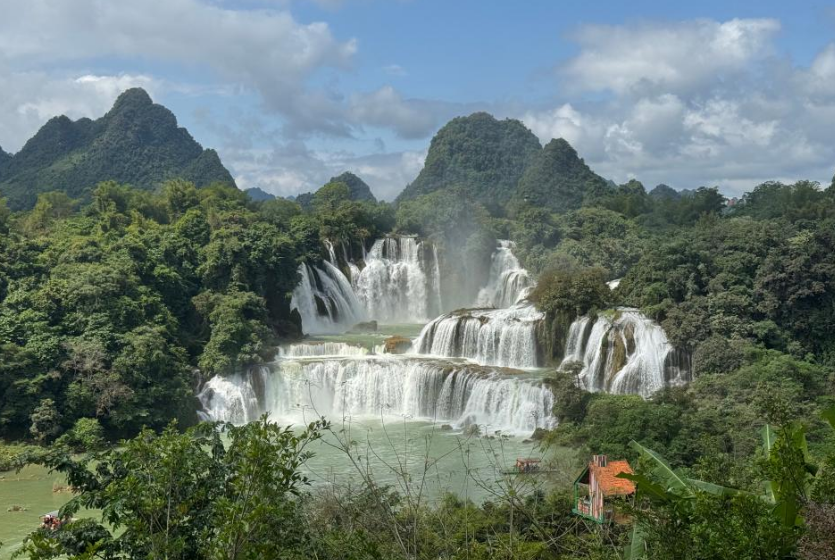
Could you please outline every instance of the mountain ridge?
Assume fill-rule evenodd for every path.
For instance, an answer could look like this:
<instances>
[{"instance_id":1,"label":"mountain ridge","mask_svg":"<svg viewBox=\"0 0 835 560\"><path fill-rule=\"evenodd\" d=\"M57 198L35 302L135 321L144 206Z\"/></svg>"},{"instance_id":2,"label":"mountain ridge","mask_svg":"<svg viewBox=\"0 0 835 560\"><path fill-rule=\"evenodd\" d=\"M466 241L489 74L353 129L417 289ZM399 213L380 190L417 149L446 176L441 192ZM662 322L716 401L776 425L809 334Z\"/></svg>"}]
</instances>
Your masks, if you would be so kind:
<instances>
[{"instance_id":1,"label":"mountain ridge","mask_svg":"<svg viewBox=\"0 0 835 560\"><path fill-rule=\"evenodd\" d=\"M16 154L0 155L0 195L8 198L9 206L16 209L32 207L39 193L58 189L75 198L86 198L98 182L109 180L130 184L137 188L152 189L167 179L182 178L203 186L216 182L234 185L234 180L214 150L203 148L185 128L178 126L176 116L164 106L154 103L146 91L140 88L133 88L121 93L108 113L95 120L84 118L74 121L63 115L51 118L32 136Z\"/></svg>"}]
</instances>

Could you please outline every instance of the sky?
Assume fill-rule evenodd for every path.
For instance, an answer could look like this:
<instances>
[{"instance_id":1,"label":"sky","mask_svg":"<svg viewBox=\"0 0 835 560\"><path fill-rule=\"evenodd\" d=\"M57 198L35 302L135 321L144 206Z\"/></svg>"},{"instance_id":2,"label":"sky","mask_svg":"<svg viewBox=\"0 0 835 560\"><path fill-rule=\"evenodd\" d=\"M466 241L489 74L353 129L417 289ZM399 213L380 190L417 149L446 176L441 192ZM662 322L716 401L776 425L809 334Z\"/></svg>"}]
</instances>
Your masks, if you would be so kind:
<instances>
[{"instance_id":1,"label":"sky","mask_svg":"<svg viewBox=\"0 0 835 560\"><path fill-rule=\"evenodd\" d=\"M170 110L204 147L215 148L241 188L257 187L282 197L316 189L333 176L349 169L364 179L380 199L391 200L420 172L433 134L450 118L479 111L521 120L544 144L554 137L565 137L596 172L619 183L636 178L649 188L661 182L679 189L716 185L727 195L738 195L764 181L811 179L828 185L835 170L835 8L822 2L648 1L613 2L461 0L0 0L0 147L13 154L52 116L65 114L73 118L102 116L122 90L139 85Z\"/></svg>"}]
</instances>

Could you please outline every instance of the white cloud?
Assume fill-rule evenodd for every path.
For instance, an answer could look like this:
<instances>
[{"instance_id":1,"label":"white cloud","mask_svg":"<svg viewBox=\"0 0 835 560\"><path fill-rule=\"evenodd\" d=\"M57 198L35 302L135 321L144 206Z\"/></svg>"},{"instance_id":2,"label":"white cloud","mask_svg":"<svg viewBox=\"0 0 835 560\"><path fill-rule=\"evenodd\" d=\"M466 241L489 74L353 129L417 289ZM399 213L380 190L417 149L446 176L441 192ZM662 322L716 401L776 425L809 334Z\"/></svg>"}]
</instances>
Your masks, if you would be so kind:
<instances>
[{"instance_id":1,"label":"white cloud","mask_svg":"<svg viewBox=\"0 0 835 560\"><path fill-rule=\"evenodd\" d=\"M397 64L391 64L383 67L383 71L390 76L399 77L407 76L408 72L401 66Z\"/></svg>"},{"instance_id":2,"label":"white cloud","mask_svg":"<svg viewBox=\"0 0 835 560\"><path fill-rule=\"evenodd\" d=\"M271 10L237 11L193 0L145 0L141 2L112 2L104 0L78 0L71 2L56 0L6 0L0 4L0 57L16 67L82 63L87 60L113 58L129 61L151 60L212 73L221 81L238 84L259 93L267 109L282 114L290 131L324 131L335 134L348 134L342 121L339 96L310 84L323 69L350 69L357 46L355 40L338 41L332 34L328 25L320 22L300 24L287 12Z\"/></svg>"},{"instance_id":3,"label":"white cloud","mask_svg":"<svg viewBox=\"0 0 835 560\"><path fill-rule=\"evenodd\" d=\"M238 186L243 189L256 186L279 196L287 196L316 190L334 176L350 170L364 180L378 199L393 200L403 187L415 177L423 167L426 152L410 151L364 155L342 152L323 153L310 150L301 142L289 142L267 150L228 150L224 161L231 167Z\"/></svg>"},{"instance_id":4,"label":"white cloud","mask_svg":"<svg viewBox=\"0 0 835 560\"><path fill-rule=\"evenodd\" d=\"M0 90L4 92L0 99L0 142L6 151L16 152L31 135L51 117L64 114L74 119L84 117L97 118L109 109L120 92L131 87L143 87L152 93L160 87L159 83L149 76L124 74L113 76L85 75L77 78L54 76L41 72L9 72L0 61Z\"/></svg>"},{"instance_id":5,"label":"white cloud","mask_svg":"<svg viewBox=\"0 0 835 560\"><path fill-rule=\"evenodd\" d=\"M562 69L568 86L579 91L596 91L609 90L619 94L647 92L661 87L663 92L681 93L722 77L748 71L752 62L768 54L771 38L780 28L779 22L772 19L734 19L726 22L699 20L671 23L646 22L635 25L590 25L581 27L573 37L581 49L580 54L569 61Z\"/></svg>"},{"instance_id":6,"label":"white cloud","mask_svg":"<svg viewBox=\"0 0 835 560\"><path fill-rule=\"evenodd\" d=\"M835 44L824 47L807 68L794 66L773 55L772 38L781 25L773 20L734 20L723 22L700 20L675 23L642 23L617 26L586 26L575 34L581 51L561 67L561 78L568 91L573 92L570 103L561 102L553 109L523 112L523 121L545 142L557 135L566 138L598 173L620 182L636 176L650 188L661 181L683 189L714 184L731 194L738 194L766 180L794 180L805 178L827 182L835 166Z\"/></svg>"}]
</instances>

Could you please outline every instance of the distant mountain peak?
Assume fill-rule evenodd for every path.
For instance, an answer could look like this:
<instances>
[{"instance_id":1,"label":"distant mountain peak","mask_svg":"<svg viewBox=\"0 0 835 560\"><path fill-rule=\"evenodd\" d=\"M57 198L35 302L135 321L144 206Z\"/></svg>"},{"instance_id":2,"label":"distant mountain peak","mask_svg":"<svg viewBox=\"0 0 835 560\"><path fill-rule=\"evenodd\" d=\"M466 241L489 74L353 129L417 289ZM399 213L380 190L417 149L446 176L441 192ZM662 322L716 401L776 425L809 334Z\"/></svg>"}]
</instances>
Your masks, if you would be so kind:
<instances>
[{"instance_id":1,"label":"distant mountain peak","mask_svg":"<svg viewBox=\"0 0 835 560\"><path fill-rule=\"evenodd\" d=\"M134 87L126 90L119 95L115 102L111 111L113 111L127 107L140 107L153 105L153 101L147 91L140 87Z\"/></svg>"},{"instance_id":2,"label":"distant mountain peak","mask_svg":"<svg viewBox=\"0 0 835 560\"><path fill-rule=\"evenodd\" d=\"M76 198L85 198L100 181L112 180L151 190L167 179L180 178L192 181L199 187L215 182L235 183L214 150L205 150L185 129L178 126L176 116L164 106L154 103L146 91L140 88L132 88L119 95L110 111L96 121L85 118L73 121L64 115L52 118L25 144L21 151L7 159L0 155L0 193L8 198L12 208L31 208L40 192L60 190Z\"/></svg>"},{"instance_id":3,"label":"distant mountain peak","mask_svg":"<svg viewBox=\"0 0 835 560\"><path fill-rule=\"evenodd\" d=\"M417 178L398 196L398 202L445 189L454 189L484 204L493 211L501 211L501 207L513 196L518 182L525 168L542 148L538 139L522 122L514 119L499 120L485 112L477 112L468 116L456 117L443 126L432 139L424 166Z\"/></svg>"},{"instance_id":4,"label":"distant mountain peak","mask_svg":"<svg viewBox=\"0 0 835 560\"><path fill-rule=\"evenodd\" d=\"M592 171L569 142L562 138L550 140L526 169L519 183L516 195L516 202L534 206L548 208L557 212L563 212L579 208L585 199L599 195L611 188L604 179Z\"/></svg>"},{"instance_id":5,"label":"distant mountain peak","mask_svg":"<svg viewBox=\"0 0 835 560\"><path fill-rule=\"evenodd\" d=\"M329 182L341 182L345 184L349 187L351 199L357 201L367 201L376 202L376 198L370 188L360 177L349 171L346 171L341 174L331 178Z\"/></svg>"}]
</instances>

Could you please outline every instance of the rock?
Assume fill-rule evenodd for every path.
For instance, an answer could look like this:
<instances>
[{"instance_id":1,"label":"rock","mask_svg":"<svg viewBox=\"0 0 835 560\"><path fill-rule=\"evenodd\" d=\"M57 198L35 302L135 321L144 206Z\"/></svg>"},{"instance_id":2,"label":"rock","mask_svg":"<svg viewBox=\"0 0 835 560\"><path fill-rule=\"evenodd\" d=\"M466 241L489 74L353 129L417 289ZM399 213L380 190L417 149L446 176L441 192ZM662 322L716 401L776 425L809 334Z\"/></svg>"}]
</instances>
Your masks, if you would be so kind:
<instances>
[{"instance_id":1,"label":"rock","mask_svg":"<svg viewBox=\"0 0 835 560\"><path fill-rule=\"evenodd\" d=\"M373 320L372 321L364 322L356 324L351 330L353 331L366 332L376 332L378 329L378 325L377 321Z\"/></svg>"},{"instance_id":2,"label":"rock","mask_svg":"<svg viewBox=\"0 0 835 560\"><path fill-rule=\"evenodd\" d=\"M453 429L453 427L449 424L443 424L440 426L440 430L443 431L452 431Z\"/></svg>"},{"instance_id":3,"label":"rock","mask_svg":"<svg viewBox=\"0 0 835 560\"><path fill-rule=\"evenodd\" d=\"M411 339L396 335L390 337L385 340L385 352L391 354L403 354L409 351L412 345Z\"/></svg>"}]
</instances>

